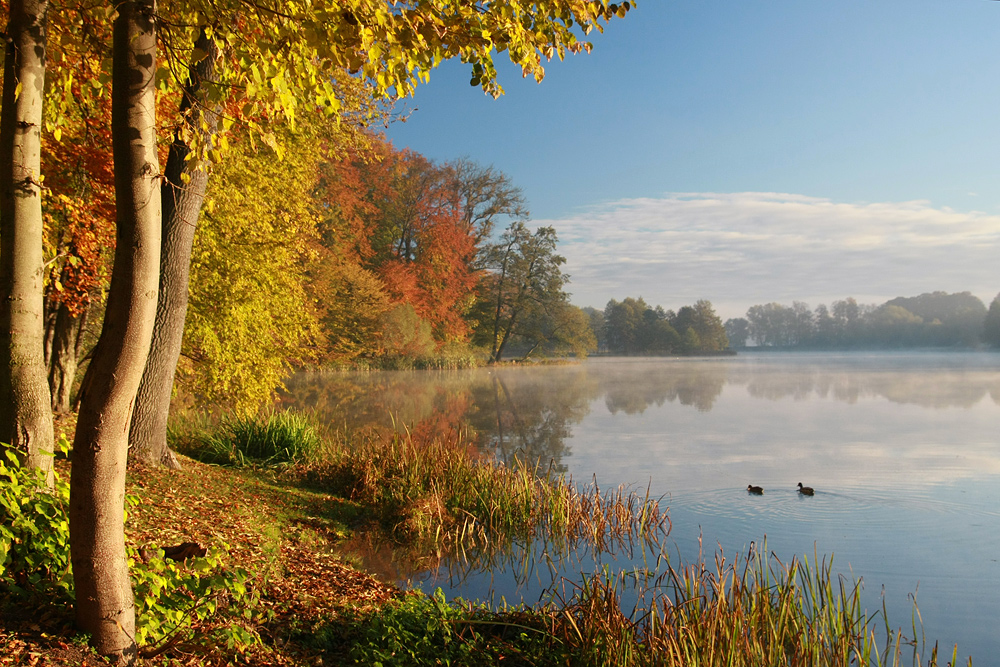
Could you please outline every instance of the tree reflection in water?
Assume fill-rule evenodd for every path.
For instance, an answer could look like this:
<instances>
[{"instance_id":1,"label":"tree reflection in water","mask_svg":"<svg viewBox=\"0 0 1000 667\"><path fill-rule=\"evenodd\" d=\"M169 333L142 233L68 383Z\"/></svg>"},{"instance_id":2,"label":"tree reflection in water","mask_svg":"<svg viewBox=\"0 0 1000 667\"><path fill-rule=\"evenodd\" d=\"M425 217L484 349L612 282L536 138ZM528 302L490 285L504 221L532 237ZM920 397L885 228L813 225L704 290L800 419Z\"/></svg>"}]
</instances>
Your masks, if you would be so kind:
<instances>
[{"instance_id":1,"label":"tree reflection in water","mask_svg":"<svg viewBox=\"0 0 1000 667\"><path fill-rule=\"evenodd\" d=\"M579 364L535 369L513 368L477 369L458 371L391 371L375 373L300 373L289 380L281 401L282 405L313 412L321 422L343 429L348 434L372 429L406 431L416 438L454 437L457 432L474 442L482 452L508 462L515 456L558 472L566 470L562 458L570 454L565 444L573 425L586 416L599 391L598 383Z\"/></svg>"},{"instance_id":2,"label":"tree reflection in water","mask_svg":"<svg viewBox=\"0 0 1000 667\"><path fill-rule=\"evenodd\" d=\"M441 437L475 443L481 452L509 462L515 457L558 472L566 470L575 428L593 411L586 423L591 425L605 409L613 416L644 416L662 432L676 427L679 412L656 414L668 403L695 408L687 414L715 412L719 418L738 418L741 426L760 412L781 414L779 401L806 402L815 410L807 420L839 412L825 403L868 404L874 399L931 409L968 408L987 400L1000 404L998 372L982 372L996 367L995 358L981 355L937 354L758 354L721 359L593 359L583 364L532 368L508 367L454 371L301 374L289 380L282 404L316 412L317 418L347 433L369 429L406 431L419 438ZM437 549L407 550L370 536L347 547L389 581L436 576L439 583L455 590L469 575L489 572L490 590L493 580L548 580L553 572L580 572L596 561L611 562L615 557L586 550L570 550L541 536L536 540L497 543L452 554ZM915 465L940 460L941 445L905 445L889 437L877 448L866 445L864 464L869 466L873 452L894 463L899 450ZM788 459L777 437L764 447L743 437L722 453L748 461L760 456L769 469ZM678 436L677 450L670 453L670 464L684 468L685 479L697 479L706 451ZM833 429L830 442L815 440L812 449L797 442L793 451L827 467L836 455L848 456L854 450L836 449L830 444L847 437L841 429ZM627 420L607 419L609 439L593 469L603 471L608 457L628 458L614 442L618 429L630 429ZM964 448L962 454L986 471L994 465L993 450ZM636 465L616 460L625 480ZM589 454L578 451L577 466ZM843 466L852 476L856 468Z\"/></svg>"},{"instance_id":3,"label":"tree reflection in water","mask_svg":"<svg viewBox=\"0 0 1000 667\"><path fill-rule=\"evenodd\" d=\"M605 397L605 405L612 414L622 412L627 415L641 414L652 405L662 406L667 402L678 402L682 405L691 406L702 412L710 411L726 383L729 366L712 363L679 363L675 365L666 365L659 359L659 363L631 364L626 368L608 369L600 375L601 392Z\"/></svg>"},{"instance_id":4,"label":"tree reflection in water","mask_svg":"<svg viewBox=\"0 0 1000 667\"><path fill-rule=\"evenodd\" d=\"M475 385L472 389L475 410L468 415L470 425L479 436L478 443L482 451L493 454L499 459L509 463L514 456L560 472L566 471L562 459L571 453L565 442L571 434L571 425L578 423L589 413L590 405L598 396L598 384L580 365L544 369L497 369L490 373L489 382Z\"/></svg>"}]
</instances>

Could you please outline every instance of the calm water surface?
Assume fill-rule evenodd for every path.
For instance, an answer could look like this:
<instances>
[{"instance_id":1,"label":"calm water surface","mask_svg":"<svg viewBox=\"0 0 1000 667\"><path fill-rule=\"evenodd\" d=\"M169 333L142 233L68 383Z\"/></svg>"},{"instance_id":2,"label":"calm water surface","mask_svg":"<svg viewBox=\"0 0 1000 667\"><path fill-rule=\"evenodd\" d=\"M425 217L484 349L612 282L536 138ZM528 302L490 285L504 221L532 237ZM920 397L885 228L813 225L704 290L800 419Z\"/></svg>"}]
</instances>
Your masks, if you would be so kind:
<instances>
[{"instance_id":1,"label":"calm water surface","mask_svg":"<svg viewBox=\"0 0 1000 667\"><path fill-rule=\"evenodd\" d=\"M914 592L929 643L958 644L960 655L972 655L977 665L1000 664L1000 379L1000 353L877 353L803 354L749 353L722 359L596 359L570 366L443 372L307 375L290 382L288 402L315 409L348 428L379 423L424 432L464 432L500 458L522 453L551 463L581 482L598 481L602 487L630 484L666 497L673 525L667 549L673 561L697 558L700 544L709 557L719 545L729 555L762 541L783 560L796 556L833 557L834 569L863 579L870 610L880 607L883 590L893 626L909 627ZM585 553L575 565L543 558L482 572L454 560L421 571L383 556L370 564L389 576L429 590L440 585L450 596L532 602L561 575L574 579L574 569L593 571L603 564ZM816 488L814 498L800 497L795 490L797 481ZM749 483L765 487L763 497L747 495Z\"/></svg>"}]
</instances>

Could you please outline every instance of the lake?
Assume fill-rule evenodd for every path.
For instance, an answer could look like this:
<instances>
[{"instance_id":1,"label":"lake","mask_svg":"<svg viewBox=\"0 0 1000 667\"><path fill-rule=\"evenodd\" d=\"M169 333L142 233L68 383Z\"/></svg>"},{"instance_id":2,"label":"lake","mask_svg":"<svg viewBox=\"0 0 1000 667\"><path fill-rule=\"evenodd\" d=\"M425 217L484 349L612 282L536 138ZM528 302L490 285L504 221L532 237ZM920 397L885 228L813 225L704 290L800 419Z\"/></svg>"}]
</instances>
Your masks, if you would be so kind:
<instances>
[{"instance_id":1,"label":"lake","mask_svg":"<svg viewBox=\"0 0 1000 667\"><path fill-rule=\"evenodd\" d=\"M568 473L579 483L598 482L603 488L627 484L663 497L674 527L665 546L673 560L693 561L701 548L710 560L719 544L729 556L766 540L767 549L785 561L794 556L833 558L834 570L863 580L870 611L881 607L884 594L892 626L910 628L914 592L928 641L973 656L977 665L1000 663L1000 490L1000 354L985 352L774 353L750 352L724 358L597 358L573 365L452 371L304 374L290 380L286 404L316 410L322 417L349 430L371 424L423 433L465 433L484 450L500 457L528 456ZM531 555L485 573L454 559L424 570L379 553L368 564L390 578L428 590L441 586L449 596L532 602L561 575L574 579L573 567L586 571L601 568L609 559L578 554L574 567L549 554L547 559L528 548ZM801 497L795 489L798 481L816 488L815 497ZM746 493L750 483L766 489L761 497Z\"/></svg>"}]
</instances>

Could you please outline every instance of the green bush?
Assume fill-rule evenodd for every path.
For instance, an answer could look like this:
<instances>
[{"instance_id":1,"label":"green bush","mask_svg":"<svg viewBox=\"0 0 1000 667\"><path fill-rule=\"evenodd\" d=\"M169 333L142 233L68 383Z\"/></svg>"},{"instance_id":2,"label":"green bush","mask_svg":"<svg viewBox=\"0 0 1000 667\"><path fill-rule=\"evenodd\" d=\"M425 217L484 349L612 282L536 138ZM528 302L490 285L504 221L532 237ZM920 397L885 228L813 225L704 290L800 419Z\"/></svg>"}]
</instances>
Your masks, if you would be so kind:
<instances>
[{"instance_id":1,"label":"green bush","mask_svg":"<svg viewBox=\"0 0 1000 667\"><path fill-rule=\"evenodd\" d=\"M196 645L214 650L223 645L232 650L240 651L249 645L259 643L259 638L247 623L254 618L257 596L246 587L247 573L242 569L224 567L225 549L215 548L204 557L195 558L179 563L164 558L162 549L143 563L134 549L130 549L130 569L132 576L136 609L136 641L148 653L155 653L167 647L182 644L189 649Z\"/></svg>"},{"instance_id":2,"label":"green bush","mask_svg":"<svg viewBox=\"0 0 1000 667\"><path fill-rule=\"evenodd\" d=\"M311 418L301 413L274 411L258 417L240 417L225 419L212 433L206 432L200 437L189 439L181 448L181 452L207 463L239 466L256 465L277 465L316 459L323 444Z\"/></svg>"},{"instance_id":3,"label":"green bush","mask_svg":"<svg viewBox=\"0 0 1000 667\"><path fill-rule=\"evenodd\" d=\"M431 596L415 595L390 603L371 613L357 614L341 625L321 626L312 638L317 647L330 650L349 645L347 664L368 665L379 667L418 667L426 665L450 665L456 667L477 667L496 664L509 665L568 664L568 658L561 643L545 631L541 616L521 613L512 609L505 613L492 612L484 606L463 606L447 603L440 588Z\"/></svg>"},{"instance_id":4,"label":"green bush","mask_svg":"<svg viewBox=\"0 0 1000 667\"><path fill-rule=\"evenodd\" d=\"M136 603L136 641L147 652L181 643L190 646L197 643L215 649L222 644L237 651L259 640L244 621L253 616L256 598L247 589L244 570L227 568L223 564L224 549L211 551L206 557L192 559L183 564L164 560L160 551L145 562L138 558L137 549L129 548L130 570ZM9 593L12 600L25 604L49 603L74 600L74 592L69 543L69 484L56 472L54 487L50 489L41 470L22 468L16 453L4 445L0 463L0 585ZM62 436L57 444L59 452L68 452L69 442ZM135 496L126 495L126 506L133 507L139 502ZM240 618L234 612L238 607L233 603L239 603Z\"/></svg>"},{"instance_id":5,"label":"green bush","mask_svg":"<svg viewBox=\"0 0 1000 667\"><path fill-rule=\"evenodd\" d=\"M34 601L53 598L73 599L73 587L69 543L68 505L69 501L69 483L56 474L54 487L49 490L43 471L23 468L15 451L6 445L0 445L2 452L0 459L0 582L18 598ZM57 448L65 454L70 445L63 435L58 441Z\"/></svg>"}]
</instances>

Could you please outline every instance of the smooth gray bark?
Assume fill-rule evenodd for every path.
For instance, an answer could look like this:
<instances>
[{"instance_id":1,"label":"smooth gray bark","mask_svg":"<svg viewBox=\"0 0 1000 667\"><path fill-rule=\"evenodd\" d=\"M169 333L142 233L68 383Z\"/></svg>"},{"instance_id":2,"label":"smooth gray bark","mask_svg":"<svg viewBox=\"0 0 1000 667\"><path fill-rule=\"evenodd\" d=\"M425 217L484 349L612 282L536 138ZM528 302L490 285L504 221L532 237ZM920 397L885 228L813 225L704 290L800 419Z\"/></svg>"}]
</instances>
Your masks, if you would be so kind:
<instances>
[{"instance_id":1,"label":"smooth gray bark","mask_svg":"<svg viewBox=\"0 0 1000 667\"><path fill-rule=\"evenodd\" d=\"M167 446L166 435L174 378L181 351L189 292L188 288L192 248L197 223L206 192L208 177L207 165L197 169L191 169L186 159L192 148L178 133L171 144L165 171L166 184L162 191L162 248L160 268L159 296L152 344L136 399L135 411L129 437L131 460L150 465L164 465L175 468L181 467ZM218 121L216 109L203 110L204 82L214 81L216 76L215 63L219 53L216 45L203 30L194 46L208 56L189 67L189 78L179 112L189 129L204 143L210 142L214 136ZM188 179L185 184L183 176L186 172Z\"/></svg>"},{"instance_id":2,"label":"smooth gray bark","mask_svg":"<svg viewBox=\"0 0 1000 667\"><path fill-rule=\"evenodd\" d=\"M47 0L12 0L6 40L2 108L0 115L0 276L0 441L12 444L21 452L26 465L43 469L52 480L53 427L44 357L43 236L40 178L40 145L45 69Z\"/></svg>"},{"instance_id":3,"label":"smooth gray bark","mask_svg":"<svg viewBox=\"0 0 1000 667\"><path fill-rule=\"evenodd\" d=\"M155 314L159 264L161 222L160 179L155 132L155 77L156 59L155 0L137 0L120 3L113 31L112 126L117 216L117 240L113 270L103 329L81 389L81 403L73 451L70 506L71 551L76 595L75 605L77 628L92 635L91 642L98 652L119 663L133 664L138 654L134 639L135 611L126 555L123 518L129 425L136 393L148 353Z\"/></svg>"},{"instance_id":4,"label":"smooth gray bark","mask_svg":"<svg viewBox=\"0 0 1000 667\"><path fill-rule=\"evenodd\" d=\"M87 317L87 309L75 316L65 304L60 303L55 307L56 311L53 318L48 366L48 379L52 400L52 411L57 414L65 414L72 410L72 389L78 367L84 328Z\"/></svg>"}]
</instances>

